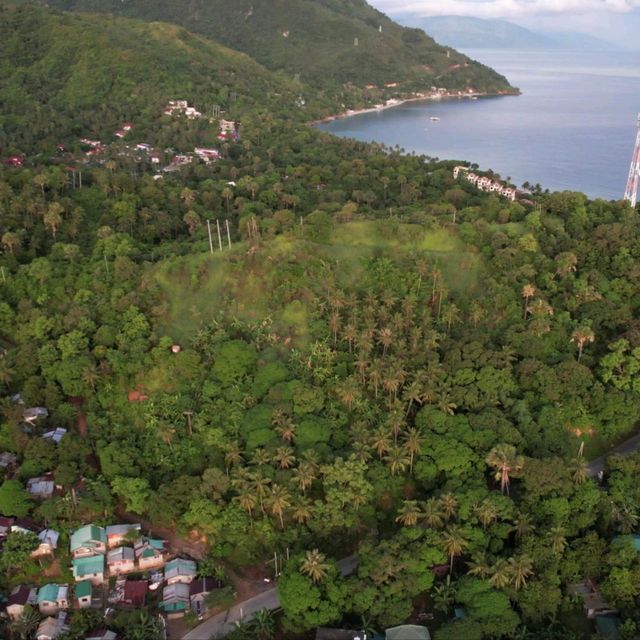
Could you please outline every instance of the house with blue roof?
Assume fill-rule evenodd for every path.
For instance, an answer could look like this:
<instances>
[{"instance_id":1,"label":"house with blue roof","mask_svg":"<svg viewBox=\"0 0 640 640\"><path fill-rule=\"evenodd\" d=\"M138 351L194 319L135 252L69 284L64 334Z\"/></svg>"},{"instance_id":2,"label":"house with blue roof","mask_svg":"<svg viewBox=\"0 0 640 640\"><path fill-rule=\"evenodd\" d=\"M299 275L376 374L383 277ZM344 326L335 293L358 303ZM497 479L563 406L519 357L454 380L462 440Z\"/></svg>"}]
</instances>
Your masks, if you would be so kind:
<instances>
[{"instance_id":1,"label":"house with blue roof","mask_svg":"<svg viewBox=\"0 0 640 640\"><path fill-rule=\"evenodd\" d=\"M72 571L76 582L88 580L95 586L101 585L104 581L104 575L105 557L102 555L86 556L72 559Z\"/></svg>"},{"instance_id":2,"label":"house with blue roof","mask_svg":"<svg viewBox=\"0 0 640 640\"><path fill-rule=\"evenodd\" d=\"M69 587L66 585L50 584L46 584L39 589L37 595L37 602L40 612L44 615L48 616L57 614L61 610L67 610L69 606L68 596L69 598Z\"/></svg>"},{"instance_id":3,"label":"house with blue roof","mask_svg":"<svg viewBox=\"0 0 640 640\"><path fill-rule=\"evenodd\" d=\"M194 561L180 558L176 558L165 565L165 579L168 585L171 585L177 583L191 583L196 576L197 567Z\"/></svg>"},{"instance_id":4,"label":"house with blue roof","mask_svg":"<svg viewBox=\"0 0 640 640\"><path fill-rule=\"evenodd\" d=\"M104 528L93 524L88 524L74 531L71 537L70 544L70 549L73 557L77 558L85 556L90 556L98 554L105 554L107 541L106 533Z\"/></svg>"}]
</instances>

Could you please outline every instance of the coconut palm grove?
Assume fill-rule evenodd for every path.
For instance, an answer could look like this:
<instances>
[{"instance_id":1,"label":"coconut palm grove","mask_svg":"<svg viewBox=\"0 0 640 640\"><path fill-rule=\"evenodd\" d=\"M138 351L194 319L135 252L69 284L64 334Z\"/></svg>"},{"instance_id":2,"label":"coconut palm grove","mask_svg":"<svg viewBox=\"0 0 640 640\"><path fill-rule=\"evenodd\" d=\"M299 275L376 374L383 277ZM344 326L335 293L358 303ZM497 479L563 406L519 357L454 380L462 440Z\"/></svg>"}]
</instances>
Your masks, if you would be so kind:
<instances>
[{"instance_id":1,"label":"coconut palm grove","mask_svg":"<svg viewBox=\"0 0 640 640\"><path fill-rule=\"evenodd\" d=\"M632 205L518 184L463 159L447 161L323 134L312 123L327 117L405 100L518 93L501 75L435 43L419 30L401 28L361 0L162 2L3 2L0 11L0 637L10 640L302 639L569 640L640 637L640 438L640 221ZM514 192L478 188L458 166Z\"/></svg>"}]
</instances>

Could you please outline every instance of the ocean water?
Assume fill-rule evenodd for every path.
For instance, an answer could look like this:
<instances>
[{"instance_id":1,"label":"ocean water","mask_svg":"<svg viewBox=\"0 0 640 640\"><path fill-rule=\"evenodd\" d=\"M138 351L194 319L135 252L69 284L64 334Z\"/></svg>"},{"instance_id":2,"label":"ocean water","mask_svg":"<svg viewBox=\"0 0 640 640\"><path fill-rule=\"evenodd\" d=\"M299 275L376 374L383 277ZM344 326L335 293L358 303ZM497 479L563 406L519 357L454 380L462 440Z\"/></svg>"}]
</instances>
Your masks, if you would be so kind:
<instances>
[{"instance_id":1,"label":"ocean water","mask_svg":"<svg viewBox=\"0 0 640 640\"><path fill-rule=\"evenodd\" d=\"M501 72L524 93L520 96L457 100L412 102L379 112L362 114L320 125L321 129L340 136L379 142L438 158L463 160L478 163L483 170L492 169L519 185L526 181L553 190L579 190L594 198L619 199L624 194L636 133L636 122L640 107L640 53L605 53L474 50L464 52ZM436 122L430 120L431 116L441 118Z\"/></svg>"}]
</instances>

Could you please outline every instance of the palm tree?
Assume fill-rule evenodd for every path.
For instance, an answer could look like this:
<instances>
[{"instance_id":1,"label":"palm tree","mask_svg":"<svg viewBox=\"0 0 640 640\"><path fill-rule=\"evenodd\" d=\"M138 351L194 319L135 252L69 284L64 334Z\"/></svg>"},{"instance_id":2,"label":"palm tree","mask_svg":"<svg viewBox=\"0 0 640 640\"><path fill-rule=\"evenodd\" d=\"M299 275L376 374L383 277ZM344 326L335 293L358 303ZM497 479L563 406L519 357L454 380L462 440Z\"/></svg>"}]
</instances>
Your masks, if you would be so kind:
<instances>
[{"instance_id":1,"label":"palm tree","mask_svg":"<svg viewBox=\"0 0 640 640\"><path fill-rule=\"evenodd\" d=\"M521 294L524 299L524 318L526 320L529 301L536 293L536 287L531 284L525 284L522 289Z\"/></svg>"},{"instance_id":2,"label":"palm tree","mask_svg":"<svg viewBox=\"0 0 640 640\"><path fill-rule=\"evenodd\" d=\"M458 500L452 493L447 493L440 496L439 501L440 509L446 521L450 520L456 516L458 508Z\"/></svg>"},{"instance_id":3,"label":"palm tree","mask_svg":"<svg viewBox=\"0 0 640 640\"><path fill-rule=\"evenodd\" d=\"M55 202L50 204L47 210L44 214L43 221L45 226L50 229L54 240L55 240L59 226L62 224L62 216L63 208L59 203Z\"/></svg>"},{"instance_id":4,"label":"palm tree","mask_svg":"<svg viewBox=\"0 0 640 640\"><path fill-rule=\"evenodd\" d=\"M252 520L253 518L253 509L255 509L257 503L257 499L256 495L249 485L247 485L241 489L239 495L234 498L238 503L242 509L246 511L249 515Z\"/></svg>"},{"instance_id":5,"label":"palm tree","mask_svg":"<svg viewBox=\"0 0 640 640\"><path fill-rule=\"evenodd\" d=\"M297 426L289 419L282 424L275 427L276 431L281 438L283 440L288 443L291 443L295 441Z\"/></svg>"},{"instance_id":6,"label":"palm tree","mask_svg":"<svg viewBox=\"0 0 640 640\"><path fill-rule=\"evenodd\" d=\"M415 500L405 500L402 505L395 520L405 526L415 526L422 515L418 502Z\"/></svg>"},{"instance_id":7,"label":"palm tree","mask_svg":"<svg viewBox=\"0 0 640 640\"><path fill-rule=\"evenodd\" d=\"M491 575L492 568L488 562L486 553L482 552L473 556L471 560L467 562L468 571L468 575L480 577L484 579Z\"/></svg>"},{"instance_id":8,"label":"palm tree","mask_svg":"<svg viewBox=\"0 0 640 640\"><path fill-rule=\"evenodd\" d=\"M391 439L388 431L385 427L381 426L375 430L372 437L371 444L372 446L379 456L379 459L382 460L384 454L390 451L391 445Z\"/></svg>"},{"instance_id":9,"label":"palm tree","mask_svg":"<svg viewBox=\"0 0 640 640\"><path fill-rule=\"evenodd\" d=\"M38 624L39 620L39 616L36 610L31 606L27 605L24 609L22 615L18 618L12 621L9 626L12 636L20 640L28 640Z\"/></svg>"},{"instance_id":10,"label":"palm tree","mask_svg":"<svg viewBox=\"0 0 640 640\"><path fill-rule=\"evenodd\" d=\"M464 537L461 532L457 527L452 527L444 532L442 542L443 549L450 559L450 572L452 572L454 559L463 554L469 543Z\"/></svg>"},{"instance_id":11,"label":"palm tree","mask_svg":"<svg viewBox=\"0 0 640 640\"><path fill-rule=\"evenodd\" d=\"M405 440L403 446L409 455L410 463L409 462L410 473L412 473L415 455L419 453L421 450L424 439L418 429L413 427L407 431Z\"/></svg>"},{"instance_id":12,"label":"palm tree","mask_svg":"<svg viewBox=\"0 0 640 640\"><path fill-rule=\"evenodd\" d=\"M293 503L291 517L292 515L293 520L299 524L304 524L310 519L312 514L310 508L309 502L304 499L300 498Z\"/></svg>"},{"instance_id":13,"label":"palm tree","mask_svg":"<svg viewBox=\"0 0 640 640\"><path fill-rule=\"evenodd\" d=\"M252 464L259 466L265 466L269 464L272 460L272 456L266 449L262 448L257 448L254 453L251 460Z\"/></svg>"},{"instance_id":14,"label":"palm tree","mask_svg":"<svg viewBox=\"0 0 640 640\"><path fill-rule=\"evenodd\" d=\"M595 335L590 327L583 326L576 329L572 332L570 342L575 342L578 348L578 362L580 362L585 344L592 344L595 340Z\"/></svg>"},{"instance_id":15,"label":"palm tree","mask_svg":"<svg viewBox=\"0 0 640 640\"><path fill-rule=\"evenodd\" d=\"M552 551L556 554L559 555L563 553L567 545L566 532L564 528L559 526L550 528L548 535Z\"/></svg>"},{"instance_id":16,"label":"palm tree","mask_svg":"<svg viewBox=\"0 0 640 640\"><path fill-rule=\"evenodd\" d=\"M180 197L182 201L186 206L190 206L194 201L196 196L196 192L191 189L185 186L180 193Z\"/></svg>"},{"instance_id":17,"label":"palm tree","mask_svg":"<svg viewBox=\"0 0 640 640\"><path fill-rule=\"evenodd\" d=\"M305 557L301 562L300 568L302 572L309 577L312 581L316 583L320 582L326 578L329 570L329 566L326 562L326 556L316 548L310 551L307 551Z\"/></svg>"},{"instance_id":18,"label":"palm tree","mask_svg":"<svg viewBox=\"0 0 640 640\"><path fill-rule=\"evenodd\" d=\"M434 609L446 615L448 615L455 602L456 591L454 586L451 585L451 576L447 575L446 581L442 584L435 587L432 596L434 604Z\"/></svg>"},{"instance_id":19,"label":"palm tree","mask_svg":"<svg viewBox=\"0 0 640 640\"><path fill-rule=\"evenodd\" d=\"M20 245L21 240L18 234L10 231L6 231L2 236L1 242L4 247L12 254L14 253L15 247Z\"/></svg>"},{"instance_id":20,"label":"palm tree","mask_svg":"<svg viewBox=\"0 0 640 640\"><path fill-rule=\"evenodd\" d=\"M408 416L414 403L418 404L422 404L424 397L422 386L418 380L414 380L403 390L402 399L407 403L406 416Z\"/></svg>"},{"instance_id":21,"label":"palm tree","mask_svg":"<svg viewBox=\"0 0 640 640\"><path fill-rule=\"evenodd\" d=\"M251 477L251 485L255 493L258 498L261 510L264 514L264 500L268 492L268 488L271 482L270 478L264 476L260 473L257 473Z\"/></svg>"},{"instance_id":22,"label":"palm tree","mask_svg":"<svg viewBox=\"0 0 640 640\"><path fill-rule=\"evenodd\" d=\"M499 589L505 588L511 582L510 567L506 560L502 559L498 559L491 569L491 573L489 581L492 586Z\"/></svg>"},{"instance_id":23,"label":"palm tree","mask_svg":"<svg viewBox=\"0 0 640 640\"><path fill-rule=\"evenodd\" d=\"M272 612L266 609L262 609L254 614L253 620L251 625L255 634L255 637L259 640L272 640L275 636L275 623Z\"/></svg>"},{"instance_id":24,"label":"palm tree","mask_svg":"<svg viewBox=\"0 0 640 640\"><path fill-rule=\"evenodd\" d=\"M378 341L383 348L383 356L386 355L387 350L393 342L393 335L391 329L387 327L381 328L378 333Z\"/></svg>"},{"instance_id":25,"label":"palm tree","mask_svg":"<svg viewBox=\"0 0 640 640\"><path fill-rule=\"evenodd\" d=\"M95 364L90 363L82 370L81 374L83 383L88 387L95 391L96 385L100 377L98 370Z\"/></svg>"},{"instance_id":26,"label":"palm tree","mask_svg":"<svg viewBox=\"0 0 640 640\"><path fill-rule=\"evenodd\" d=\"M571 474L572 479L576 484L580 484L584 483L587 479L589 470L587 461L581 456L578 456L571 461L569 466L569 470Z\"/></svg>"},{"instance_id":27,"label":"palm tree","mask_svg":"<svg viewBox=\"0 0 640 640\"><path fill-rule=\"evenodd\" d=\"M404 472L409 462L409 458L402 447L396 445L390 448L389 453L383 459L389 464L392 475L396 475Z\"/></svg>"},{"instance_id":28,"label":"palm tree","mask_svg":"<svg viewBox=\"0 0 640 640\"><path fill-rule=\"evenodd\" d=\"M274 516L278 516L282 529L284 529L283 515L285 510L291 506L291 496L286 488L277 484L274 484L271 489L268 499L268 506L271 512Z\"/></svg>"},{"instance_id":29,"label":"palm tree","mask_svg":"<svg viewBox=\"0 0 640 640\"><path fill-rule=\"evenodd\" d=\"M486 530L488 526L498 519L498 512L495 506L489 500L485 500L481 503L473 507L474 513L478 518L482 524L484 529Z\"/></svg>"},{"instance_id":30,"label":"palm tree","mask_svg":"<svg viewBox=\"0 0 640 640\"><path fill-rule=\"evenodd\" d=\"M523 456L517 454L514 445L502 444L494 447L489 453L486 458L487 464L493 468L495 472L495 479L500 481L502 493L507 495L509 491L510 478L513 474L521 471L524 466L524 460Z\"/></svg>"},{"instance_id":31,"label":"palm tree","mask_svg":"<svg viewBox=\"0 0 640 640\"><path fill-rule=\"evenodd\" d=\"M512 526L512 531L514 531L516 539L521 540L528 535L532 534L535 530L535 526L532 524L530 515L525 513L521 513L516 519L513 528Z\"/></svg>"},{"instance_id":32,"label":"palm tree","mask_svg":"<svg viewBox=\"0 0 640 640\"><path fill-rule=\"evenodd\" d=\"M431 498L424 505L423 510L422 521L426 527L438 529L443 527L445 521L440 502L436 498Z\"/></svg>"},{"instance_id":33,"label":"palm tree","mask_svg":"<svg viewBox=\"0 0 640 640\"><path fill-rule=\"evenodd\" d=\"M163 420L158 422L158 432L160 439L172 450L172 444L176 434L176 428L168 422Z\"/></svg>"},{"instance_id":34,"label":"palm tree","mask_svg":"<svg viewBox=\"0 0 640 640\"><path fill-rule=\"evenodd\" d=\"M510 579L515 589L519 590L527 585L527 579L533 575L533 560L527 555L523 554L518 556L510 558L508 562L508 571Z\"/></svg>"},{"instance_id":35,"label":"palm tree","mask_svg":"<svg viewBox=\"0 0 640 640\"><path fill-rule=\"evenodd\" d=\"M294 465L295 461L295 457L293 449L290 447L286 446L284 447L280 447L276 449L273 455L273 460L278 463L281 469L288 469Z\"/></svg>"},{"instance_id":36,"label":"palm tree","mask_svg":"<svg viewBox=\"0 0 640 640\"><path fill-rule=\"evenodd\" d=\"M304 494L312 485L317 476L314 468L309 462L302 462L299 467L294 470L293 475L293 481Z\"/></svg>"},{"instance_id":37,"label":"palm tree","mask_svg":"<svg viewBox=\"0 0 640 640\"><path fill-rule=\"evenodd\" d=\"M227 475L229 475L229 471L230 467L240 464L243 460L241 447L239 441L235 441L226 446L225 456L225 460Z\"/></svg>"}]
</instances>

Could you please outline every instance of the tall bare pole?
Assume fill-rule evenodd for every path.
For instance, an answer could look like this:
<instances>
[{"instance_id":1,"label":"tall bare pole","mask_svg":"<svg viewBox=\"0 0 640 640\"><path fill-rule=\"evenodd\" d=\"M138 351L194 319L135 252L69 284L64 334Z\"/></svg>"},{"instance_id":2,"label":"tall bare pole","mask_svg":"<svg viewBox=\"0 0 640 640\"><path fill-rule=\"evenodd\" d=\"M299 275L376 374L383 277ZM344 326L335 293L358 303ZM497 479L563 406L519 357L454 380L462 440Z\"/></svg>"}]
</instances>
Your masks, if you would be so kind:
<instances>
[{"instance_id":1,"label":"tall bare pole","mask_svg":"<svg viewBox=\"0 0 640 640\"><path fill-rule=\"evenodd\" d=\"M207 220L208 238L209 239L210 253L212 254L214 253L213 249L212 236L211 229L210 220Z\"/></svg>"},{"instance_id":2,"label":"tall bare pole","mask_svg":"<svg viewBox=\"0 0 640 640\"><path fill-rule=\"evenodd\" d=\"M637 133L635 146L630 168L628 180L626 189L624 199L630 202L632 207L636 207L638 190L640 182L640 115L639 113L637 124Z\"/></svg>"},{"instance_id":3,"label":"tall bare pole","mask_svg":"<svg viewBox=\"0 0 640 640\"><path fill-rule=\"evenodd\" d=\"M216 219L217 231L218 238L219 242L219 249L221 253L223 249L222 246L222 242L220 224L219 219Z\"/></svg>"},{"instance_id":4,"label":"tall bare pole","mask_svg":"<svg viewBox=\"0 0 640 640\"><path fill-rule=\"evenodd\" d=\"M226 226L226 230L227 234L228 244L229 249L231 249L231 243L230 232L230 228L228 219L225 220Z\"/></svg>"}]
</instances>

